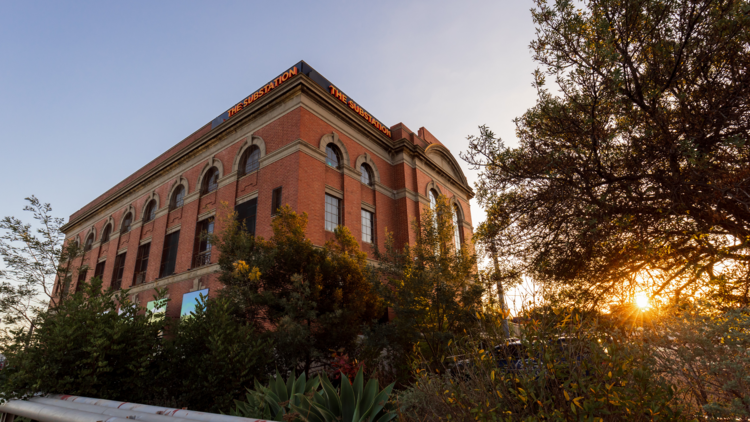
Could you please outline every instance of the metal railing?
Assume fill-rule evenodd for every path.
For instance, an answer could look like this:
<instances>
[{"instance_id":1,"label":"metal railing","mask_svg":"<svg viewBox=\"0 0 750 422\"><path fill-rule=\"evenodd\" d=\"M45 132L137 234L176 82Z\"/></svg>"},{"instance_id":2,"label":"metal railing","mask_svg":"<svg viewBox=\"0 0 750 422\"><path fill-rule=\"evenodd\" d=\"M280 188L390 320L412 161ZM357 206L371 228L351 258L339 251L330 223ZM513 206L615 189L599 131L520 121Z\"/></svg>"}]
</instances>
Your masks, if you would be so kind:
<instances>
[{"instance_id":1,"label":"metal railing","mask_svg":"<svg viewBox=\"0 0 750 422\"><path fill-rule=\"evenodd\" d=\"M12 422L15 416L20 416L43 422L131 422L135 419L149 422L265 422L257 419L232 416L157 406L68 395L51 395L46 397L33 397L27 401L19 400L10 400L0 406L0 422Z\"/></svg>"},{"instance_id":2,"label":"metal railing","mask_svg":"<svg viewBox=\"0 0 750 422\"><path fill-rule=\"evenodd\" d=\"M193 261L193 265L192 268L196 268L202 266L211 264L210 263L211 255L211 251L209 248L209 250L195 254Z\"/></svg>"}]
</instances>

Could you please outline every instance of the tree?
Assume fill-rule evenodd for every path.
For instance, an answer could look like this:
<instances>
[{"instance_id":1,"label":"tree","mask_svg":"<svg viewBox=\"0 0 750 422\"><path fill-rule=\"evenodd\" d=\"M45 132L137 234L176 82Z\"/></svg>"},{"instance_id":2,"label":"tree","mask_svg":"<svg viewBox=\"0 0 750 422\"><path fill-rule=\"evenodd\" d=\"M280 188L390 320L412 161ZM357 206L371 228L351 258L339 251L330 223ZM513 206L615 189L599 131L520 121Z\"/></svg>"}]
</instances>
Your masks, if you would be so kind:
<instances>
[{"instance_id":1,"label":"tree","mask_svg":"<svg viewBox=\"0 0 750 422\"><path fill-rule=\"evenodd\" d=\"M334 350L343 349L352 352L363 325L371 323L381 312L378 298L372 287L366 257L349 231L343 225L334 230L335 238L319 248L306 238L307 214L297 214L287 206L280 208L272 223L273 236L268 240L248 234L231 215L223 230L214 236L212 242L220 251L221 281L226 285L221 294L236 301L242 314L259 332L273 339L275 346L276 364L285 369L296 369L308 372L313 363L319 363Z\"/></svg>"},{"instance_id":2,"label":"tree","mask_svg":"<svg viewBox=\"0 0 750 422\"><path fill-rule=\"evenodd\" d=\"M85 263L77 260L82 254L82 246L72 241L63 248L64 234L61 230L64 219L51 216L52 210L50 204L42 203L35 197L30 196L24 210L32 213L35 227L15 217L4 217L0 222L0 256L5 269L0 271L0 318L6 329L20 327L32 329L38 316L50 306L54 307L60 304L70 294L69 290L74 272L85 269ZM60 284L55 284L57 278Z\"/></svg>"},{"instance_id":3,"label":"tree","mask_svg":"<svg viewBox=\"0 0 750 422\"><path fill-rule=\"evenodd\" d=\"M414 244L405 246L401 252L395 248L392 235L387 235L385 252L378 254L379 265L376 274L379 286L379 291L385 302L395 313L395 318L383 326L374 327L368 336L369 342L379 348L385 348L397 360L396 365L403 365L416 344L434 369L440 367L448 345L467 329L477 326L477 313L482 311L482 296L485 291L477 276L475 257L466 245L459 247L453 243L453 226L451 206L442 194L437 199L436 208L426 208L421 215L421 226L415 219L412 224L416 237Z\"/></svg>"},{"instance_id":4,"label":"tree","mask_svg":"<svg viewBox=\"0 0 750 422\"><path fill-rule=\"evenodd\" d=\"M61 393L149 403L152 399L156 382L157 362L162 356L161 339L167 322L163 319L153 318L127 299L127 291L102 290L102 281L97 276L91 283L52 309L41 312L36 320L36 329L30 337L22 327L13 330L14 340L1 350L8 361L1 374L5 379L1 389L3 399L24 398L40 393Z\"/></svg>"},{"instance_id":5,"label":"tree","mask_svg":"<svg viewBox=\"0 0 750 422\"><path fill-rule=\"evenodd\" d=\"M526 274L552 282L566 298L591 304L605 303L615 296L631 296L639 290L673 300L703 294L714 295L726 304L750 304L750 118L750 4L741 0L597 0L585 2L579 10L574 2L537 0L532 13L538 36L531 44L535 59L542 67L534 73L538 104L516 120L519 147L508 148L484 126L478 136L469 136L469 151L462 157L482 171L477 187L479 203L492 210L502 229L486 240L505 245L507 255L521 263ZM554 77L558 91L547 89L547 77Z\"/></svg>"},{"instance_id":6,"label":"tree","mask_svg":"<svg viewBox=\"0 0 750 422\"><path fill-rule=\"evenodd\" d=\"M162 366L159 383L169 397L175 400L178 407L186 406L194 410L217 412L230 410L234 400L243 396L248 388L252 387L255 379L263 379L271 372L269 367L273 359L272 345L269 341L258 338L255 328L237 316L234 303L225 298L220 298L207 301L203 298L196 306L194 313L180 320L173 338L166 342L166 358L159 361Z\"/></svg>"}]
</instances>

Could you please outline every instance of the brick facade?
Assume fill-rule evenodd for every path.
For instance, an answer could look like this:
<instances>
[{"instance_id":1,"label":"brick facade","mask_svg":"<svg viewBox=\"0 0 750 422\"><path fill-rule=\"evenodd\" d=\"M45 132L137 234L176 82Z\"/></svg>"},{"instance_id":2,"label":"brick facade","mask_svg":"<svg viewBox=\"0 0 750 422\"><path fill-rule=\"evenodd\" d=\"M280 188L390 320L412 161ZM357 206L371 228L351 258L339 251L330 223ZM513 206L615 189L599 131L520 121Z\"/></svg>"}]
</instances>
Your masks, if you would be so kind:
<instances>
[{"instance_id":1,"label":"brick facade","mask_svg":"<svg viewBox=\"0 0 750 422\"><path fill-rule=\"evenodd\" d=\"M361 209L375 210L375 243L383 248L386 230L393 233L397 246L415 241L410 225L429 204L428 189L433 188L458 205L462 240L469 243L472 233L469 200L473 194L454 157L430 132L422 127L416 134L400 123L390 127L390 137L380 130L303 73L299 73L218 125L208 124L72 215L63 229L67 240L85 242L90 235L94 238L93 246L81 259L90 267L85 277L92 278L97 263L104 262L103 280L105 288L112 283L116 254L126 253L121 288L130 288L134 300L144 306L152 297L156 287L167 288L171 300L166 312L169 317L179 317L183 294L207 287L212 297L221 288L217 274L218 251L212 251L208 265L194 266L196 230L200 221L223 212L222 203L233 206L255 198L257 202L256 236L271 237L271 201L273 188L282 187L282 203L309 215L308 236L314 244L321 245L333 235L325 229L325 194L330 194L342 200L342 222L360 242L362 249L372 256L373 246L362 241ZM174 274L159 278L166 235L180 231ZM240 156L252 144L261 150L259 170L245 175L239 170ZM134 285L138 246L151 243L144 283ZM202 195L201 185L210 168L219 169L218 190ZM342 157L340 170L327 165L325 148L330 142L340 147ZM171 210L170 201L177 185L187 188L182 206ZM360 182L360 163L366 163L373 169L373 187ZM158 204L153 221L144 222L145 207L152 200ZM131 230L121 234L122 220L128 212L133 216ZM110 240L102 243L102 232L109 223L111 230ZM220 218L216 218L215 231L221 230Z\"/></svg>"}]
</instances>

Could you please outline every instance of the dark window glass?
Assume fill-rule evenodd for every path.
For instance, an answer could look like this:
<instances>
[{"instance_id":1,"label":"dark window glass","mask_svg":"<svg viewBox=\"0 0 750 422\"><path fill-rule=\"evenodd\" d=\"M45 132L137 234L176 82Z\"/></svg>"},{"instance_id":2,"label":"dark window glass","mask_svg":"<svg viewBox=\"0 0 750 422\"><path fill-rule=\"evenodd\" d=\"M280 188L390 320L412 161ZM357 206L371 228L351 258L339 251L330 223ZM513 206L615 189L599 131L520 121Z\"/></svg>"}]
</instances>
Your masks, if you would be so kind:
<instances>
[{"instance_id":1,"label":"dark window glass","mask_svg":"<svg viewBox=\"0 0 750 422\"><path fill-rule=\"evenodd\" d=\"M90 234L87 238L84 247L84 252L87 252L91 250L92 248L93 243L94 239L94 235L92 234Z\"/></svg>"},{"instance_id":2,"label":"dark window glass","mask_svg":"<svg viewBox=\"0 0 750 422\"><path fill-rule=\"evenodd\" d=\"M97 278L102 279L104 273L106 261L98 262L95 268L94 277L99 277Z\"/></svg>"},{"instance_id":3,"label":"dark window glass","mask_svg":"<svg viewBox=\"0 0 750 422\"><path fill-rule=\"evenodd\" d=\"M365 184L369 186L372 186L372 175L369 167L367 164L363 164L360 166L361 178L361 183Z\"/></svg>"},{"instance_id":4,"label":"dark window glass","mask_svg":"<svg viewBox=\"0 0 750 422\"><path fill-rule=\"evenodd\" d=\"M155 200L151 200L147 206L144 215L144 222L149 222L153 220L154 220L155 216L156 208L156 202Z\"/></svg>"},{"instance_id":5,"label":"dark window glass","mask_svg":"<svg viewBox=\"0 0 750 422\"><path fill-rule=\"evenodd\" d=\"M170 205L170 209L172 210L183 206L184 200L185 191L184 187L181 185L176 188L173 194Z\"/></svg>"},{"instance_id":6,"label":"dark window glass","mask_svg":"<svg viewBox=\"0 0 750 422\"><path fill-rule=\"evenodd\" d=\"M179 230L166 236L161 260L160 273L160 277L165 277L174 274L179 240Z\"/></svg>"},{"instance_id":7,"label":"dark window glass","mask_svg":"<svg viewBox=\"0 0 750 422\"><path fill-rule=\"evenodd\" d=\"M111 225L109 224L107 224L104 229L102 235L101 242L104 243L108 242L110 237L111 231Z\"/></svg>"},{"instance_id":8,"label":"dark window glass","mask_svg":"<svg viewBox=\"0 0 750 422\"><path fill-rule=\"evenodd\" d=\"M193 267L194 268L210 264L211 254L211 243L207 236L213 233L214 225L214 218L211 217L207 219L200 221L197 226L195 239Z\"/></svg>"},{"instance_id":9,"label":"dark window glass","mask_svg":"<svg viewBox=\"0 0 750 422\"><path fill-rule=\"evenodd\" d=\"M81 292L83 288L83 284L86 280L87 270L82 270L84 271L79 272L78 279L76 285L75 291L76 293Z\"/></svg>"},{"instance_id":10,"label":"dark window glass","mask_svg":"<svg viewBox=\"0 0 750 422\"><path fill-rule=\"evenodd\" d=\"M326 148L327 160L327 165L331 166L338 169L340 168L340 159L341 155L337 146L333 144L329 144Z\"/></svg>"},{"instance_id":11,"label":"dark window glass","mask_svg":"<svg viewBox=\"0 0 750 422\"><path fill-rule=\"evenodd\" d=\"M150 242L139 247L137 256L136 260L134 278L134 285L141 284L145 282L150 250Z\"/></svg>"},{"instance_id":12,"label":"dark window glass","mask_svg":"<svg viewBox=\"0 0 750 422\"><path fill-rule=\"evenodd\" d=\"M218 187L218 181L219 175L218 171L215 167L211 167L213 168L209 169L204 178L203 184L202 193L205 194L215 191Z\"/></svg>"},{"instance_id":13,"label":"dark window glass","mask_svg":"<svg viewBox=\"0 0 750 422\"><path fill-rule=\"evenodd\" d=\"M121 233L126 233L130 231L132 222L132 214L128 213L124 219L121 228Z\"/></svg>"},{"instance_id":14,"label":"dark window glass","mask_svg":"<svg viewBox=\"0 0 750 422\"><path fill-rule=\"evenodd\" d=\"M256 224L257 206L257 198L253 199L236 206L235 210L237 214L237 219L240 224L242 229L246 230L249 233L255 235Z\"/></svg>"},{"instance_id":15,"label":"dark window glass","mask_svg":"<svg viewBox=\"0 0 750 422\"><path fill-rule=\"evenodd\" d=\"M273 190L272 195L272 215L275 215L278 211L278 209L282 207L282 187L278 187Z\"/></svg>"},{"instance_id":16,"label":"dark window glass","mask_svg":"<svg viewBox=\"0 0 750 422\"><path fill-rule=\"evenodd\" d=\"M259 166L260 150L257 146L252 146L243 153L243 158L240 164L240 169L242 174L248 174L258 170Z\"/></svg>"},{"instance_id":17,"label":"dark window glass","mask_svg":"<svg viewBox=\"0 0 750 422\"><path fill-rule=\"evenodd\" d=\"M361 210L362 230L362 238L363 242L370 243L374 243L374 214L371 212L363 209Z\"/></svg>"},{"instance_id":18,"label":"dark window glass","mask_svg":"<svg viewBox=\"0 0 750 422\"><path fill-rule=\"evenodd\" d=\"M340 205L341 201L340 199L327 194L325 196L325 230L329 231L333 231L340 223Z\"/></svg>"},{"instance_id":19,"label":"dark window glass","mask_svg":"<svg viewBox=\"0 0 750 422\"><path fill-rule=\"evenodd\" d=\"M126 253L123 253L116 256L112 280L110 288L113 290L119 290L121 287L124 270L125 264Z\"/></svg>"}]
</instances>

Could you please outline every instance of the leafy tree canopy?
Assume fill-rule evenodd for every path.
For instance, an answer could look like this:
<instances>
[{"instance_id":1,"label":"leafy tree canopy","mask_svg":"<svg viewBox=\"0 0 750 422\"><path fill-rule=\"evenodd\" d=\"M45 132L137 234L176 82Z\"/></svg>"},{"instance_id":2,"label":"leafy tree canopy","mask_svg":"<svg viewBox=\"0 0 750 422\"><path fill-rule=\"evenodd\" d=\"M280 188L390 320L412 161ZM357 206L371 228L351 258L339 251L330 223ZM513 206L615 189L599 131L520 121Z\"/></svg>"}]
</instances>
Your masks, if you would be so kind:
<instances>
[{"instance_id":1,"label":"leafy tree canopy","mask_svg":"<svg viewBox=\"0 0 750 422\"><path fill-rule=\"evenodd\" d=\"M561 296L594 304L643 290L668 300L709 294L725 303L750 304L750 143L750 4L740 0L598 0L582 2L537 0L532 13L538 36L530 45L539 66L533 83L538 93L537 104L516 121L519 146L507 148L487 127L481 127L479 136L469 136L470 146L463 158L482 171L477 186L479 202L488 209L489 220L500 227L481 240L496 244L501 252L528 275L553 282ZM558 89L548 89L547 78L553 78Z\"/></svg>"},{"instance_id":2,"label":"leafy tree canopy","mask_svg":"<svg viewBox=\"0 0 750 422\"><path fill-rule=\"evenodd\" d=\"M232 218L224 225L225 229L214 237L213 242L220 250L221 281L227 286L221 293L239 302L239 311L263 333L270 336L276 344L277 364L286 369L301 369L307 372L312 364L331 354L330 350L352 350L364 324L369 324L383 312L379 299L372 287L365 253L360 250L357 242L346 227L340 226L335 230L334 237L321 248L314 245L306 236L307 213L298 214L287 206L280 208L272 223L273 235L269 240L254 236L241 229L240 224Z\"/></svg>"}]
</instances>

